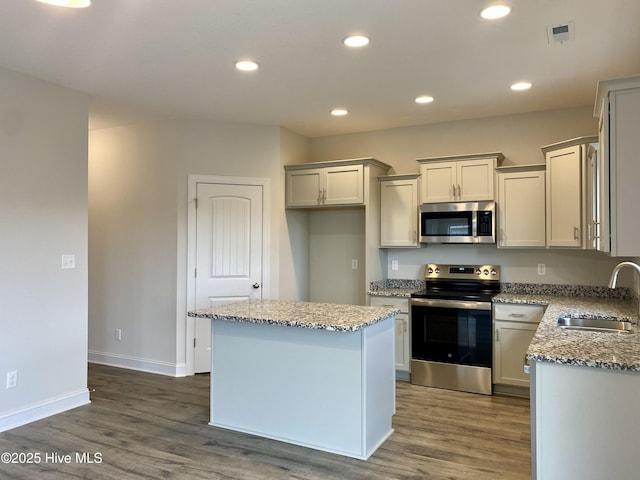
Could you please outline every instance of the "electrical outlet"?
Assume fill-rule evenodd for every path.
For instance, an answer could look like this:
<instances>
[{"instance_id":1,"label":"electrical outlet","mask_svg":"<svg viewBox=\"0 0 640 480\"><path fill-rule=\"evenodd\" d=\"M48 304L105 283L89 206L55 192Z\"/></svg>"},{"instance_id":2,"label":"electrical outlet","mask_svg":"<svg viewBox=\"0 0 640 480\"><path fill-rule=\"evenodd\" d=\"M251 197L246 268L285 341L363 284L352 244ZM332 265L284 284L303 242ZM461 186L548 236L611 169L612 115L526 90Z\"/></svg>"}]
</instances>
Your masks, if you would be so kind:
<instances>
[{"instance_id":1,"label":"electrical outlet","mask_svg":"<svg viewBox=\"0 0 640 480\"><path fill-rule=\"evenodd\" d=\"M391 263L391 270L393 271L397 271L399 266L398 264L398 260L392 260Z\"/></svg>"},{"instance_id":2,"label":"electrical outlet","mask_svg":"<svg viewBox=\"0 0 640 480\"><path fill-rule=\"evenodd\" d=\"M121 341L122 339L122 331L120 328L116 328L115 331L115 340L117 341Z\"/></svg>"},{"instance_id":3,"label":"electrical outlet","mask_svg":"<svg viewBox=\"0 0 640 480\"><path fill-rule=\"evenodd\" d=\"M6 383L6 387L7 389L16 387L17 385L17 371L12 371L7 373Z\"/></svg>"},{"instance_id":4,"label":"electrical outlet","mask_svg":"<svg viewBox=\"0 0 640 480\"><path fill-rule=\"evenodd\" d=\"M357 259L352 259L352 268L353 270L357 270L358 266L358 262Z\"/></svg>"},{"instance_id":5,"label":"electrical outlet","mask_svg":"<svg viewBox=\"0 0 640 480\"><path fill-rule=\"evenodd\" d=\"M537 271L538 275L542 276L546 275L546 264L540 263L537 267Z\"/></svg>"},{"instance_id":6,"label":"electrical outlet","mask_svg":"<svg viewBox=\"0 0 640 480\"><path fill-rule=\"evenodd\" d=\"M66 255L62 255L62 269L75 269L75 255L71 254L64 254Z\"/></svg>"}]
</instances>

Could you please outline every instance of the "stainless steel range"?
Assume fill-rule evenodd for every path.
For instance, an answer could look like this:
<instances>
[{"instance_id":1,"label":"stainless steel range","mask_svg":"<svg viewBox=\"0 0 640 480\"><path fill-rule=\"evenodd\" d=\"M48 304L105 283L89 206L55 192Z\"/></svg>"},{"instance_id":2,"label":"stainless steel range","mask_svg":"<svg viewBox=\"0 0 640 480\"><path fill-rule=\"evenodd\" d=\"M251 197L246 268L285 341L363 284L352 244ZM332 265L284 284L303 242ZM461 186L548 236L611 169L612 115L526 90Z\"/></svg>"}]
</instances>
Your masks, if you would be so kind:
<instances>
[{"instance_id":1,"label":"stainless steel range","mask_svg":"<svg viewBox=\"0 0 640 480\"><path fill-rule=\"evenodd\" d=\"M426 264L425 269L425 279L426 287L424 291L412 294L410 301L412 358L411 363L411 383L415 384L492 395L492 299L500 290L500 267L492 265L446 265Z\"/></svg>"}]
</instances>

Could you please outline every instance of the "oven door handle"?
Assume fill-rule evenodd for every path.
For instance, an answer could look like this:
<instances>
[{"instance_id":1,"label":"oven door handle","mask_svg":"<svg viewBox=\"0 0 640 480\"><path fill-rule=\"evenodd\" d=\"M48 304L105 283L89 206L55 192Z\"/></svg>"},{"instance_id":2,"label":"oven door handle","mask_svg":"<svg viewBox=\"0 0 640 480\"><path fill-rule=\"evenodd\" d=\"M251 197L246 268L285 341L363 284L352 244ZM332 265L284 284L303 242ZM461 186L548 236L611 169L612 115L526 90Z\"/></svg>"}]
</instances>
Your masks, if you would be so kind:
<instances>
[{"instance_id":1,"label":"oven door handle","mask_svg":"<svg viewBox=\"0 0 640 480\"><path fill-rule=\"evenodd\" d=\"M409 301L411 305L432 307L451 308L470 310L491 310L492 306L492 302L479 302L475 301L453 300L431 299L417 298L413 298Z\"/></svg>"}]
</instances>

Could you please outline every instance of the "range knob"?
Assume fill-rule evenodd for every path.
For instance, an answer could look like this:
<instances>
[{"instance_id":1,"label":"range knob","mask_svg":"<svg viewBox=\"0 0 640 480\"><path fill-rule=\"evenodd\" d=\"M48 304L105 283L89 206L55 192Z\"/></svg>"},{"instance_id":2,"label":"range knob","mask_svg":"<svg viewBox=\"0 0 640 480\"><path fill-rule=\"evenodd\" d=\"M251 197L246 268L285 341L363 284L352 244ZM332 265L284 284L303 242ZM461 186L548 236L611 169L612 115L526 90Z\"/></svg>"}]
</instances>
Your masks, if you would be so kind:
<instances>
[{"instance_id":1,"label":"range knob","mask_svg":"<svg viewBox=\"0 0 640 480\"><path fill-rule=\"evenodd\" d=\"M491 270L491 275L493 276L497 275L497 271L494 269Z\"/></svg>"},{"instance_id":2,"label":"range knob","mask_svg":"<svg viewBox=\"0 0 640 480\"><path fill-rule=\"evenodd\" d=\"M430 266L427 271L429 273L427 274L432 274L433 272L433 270Z\"/></svg>"},{"instance_id":3,"label":"range knob","mask_svg":"<svg viewBox=\"0 0 640 480\"><path fill-rule=\"evenodd\" d=\"M481 271L478 267L475 272L476 274L476 275L480 276L482 272Z\"/></svg>"},{"instance_id":4,"label":"range knob","mask_svg":"<svg viewBox=\"0 0 640 480\"><path fill-rule=\"evenodd\" d=\"M484 269L483 272L484 275L489 275L489 271L488 269Z\"/></svg>"},{"instance_id":5,"label":"range knob","mask_svg":"<svg viewBox=\"0 0 640 480\"><path fill-rule=\"evenodd\" d=\"M435 271L436 274L439 274L440 272L439 268L436 268Z\"/></svg>"}]
</instances>

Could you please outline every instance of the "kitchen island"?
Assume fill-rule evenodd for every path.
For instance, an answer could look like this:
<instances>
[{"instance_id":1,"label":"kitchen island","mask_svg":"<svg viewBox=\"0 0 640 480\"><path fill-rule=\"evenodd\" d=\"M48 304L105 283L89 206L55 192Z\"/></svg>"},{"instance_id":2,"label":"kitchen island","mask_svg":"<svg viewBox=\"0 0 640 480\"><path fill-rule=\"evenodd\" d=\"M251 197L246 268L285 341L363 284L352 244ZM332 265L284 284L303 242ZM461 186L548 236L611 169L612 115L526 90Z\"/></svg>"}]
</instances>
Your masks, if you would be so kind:
<instances>
[{"instance_id":1,"label":"kitchen island","mask_svg":"<svg viewBox=\"0 0 640 480\"><path fill-rule=\"evenodd\" d=\"M367 459L393 431L391 422L395 409L394 322L398 310L387 308L272 300L251 300L189 312L189 316L212 319L211 403L210 425L252 434L360 459Z\"/></svg>"},{"instance_id":2,"label":"kitchen island","mask_svg":"<svg viewBox=\"0 0 640 480\"><path fill-rule=\"evenodd\" d=\"M573 478L584 480L623 480L637 478L640 470L640 457L637 451L637 435L640 430L640 417L637 404L640 397L640 334L638 330L638 304L634 299L541 295L519 295L500 293L493 302L545 305L546 310L527 352L527 358L531 365L532 471L534 480L562 480ZM564 330L557 325L558 316L567 314L587 317L610 316L633 322L632 333L622 334L593 331Z\"/></svg>"}]
</instances>

